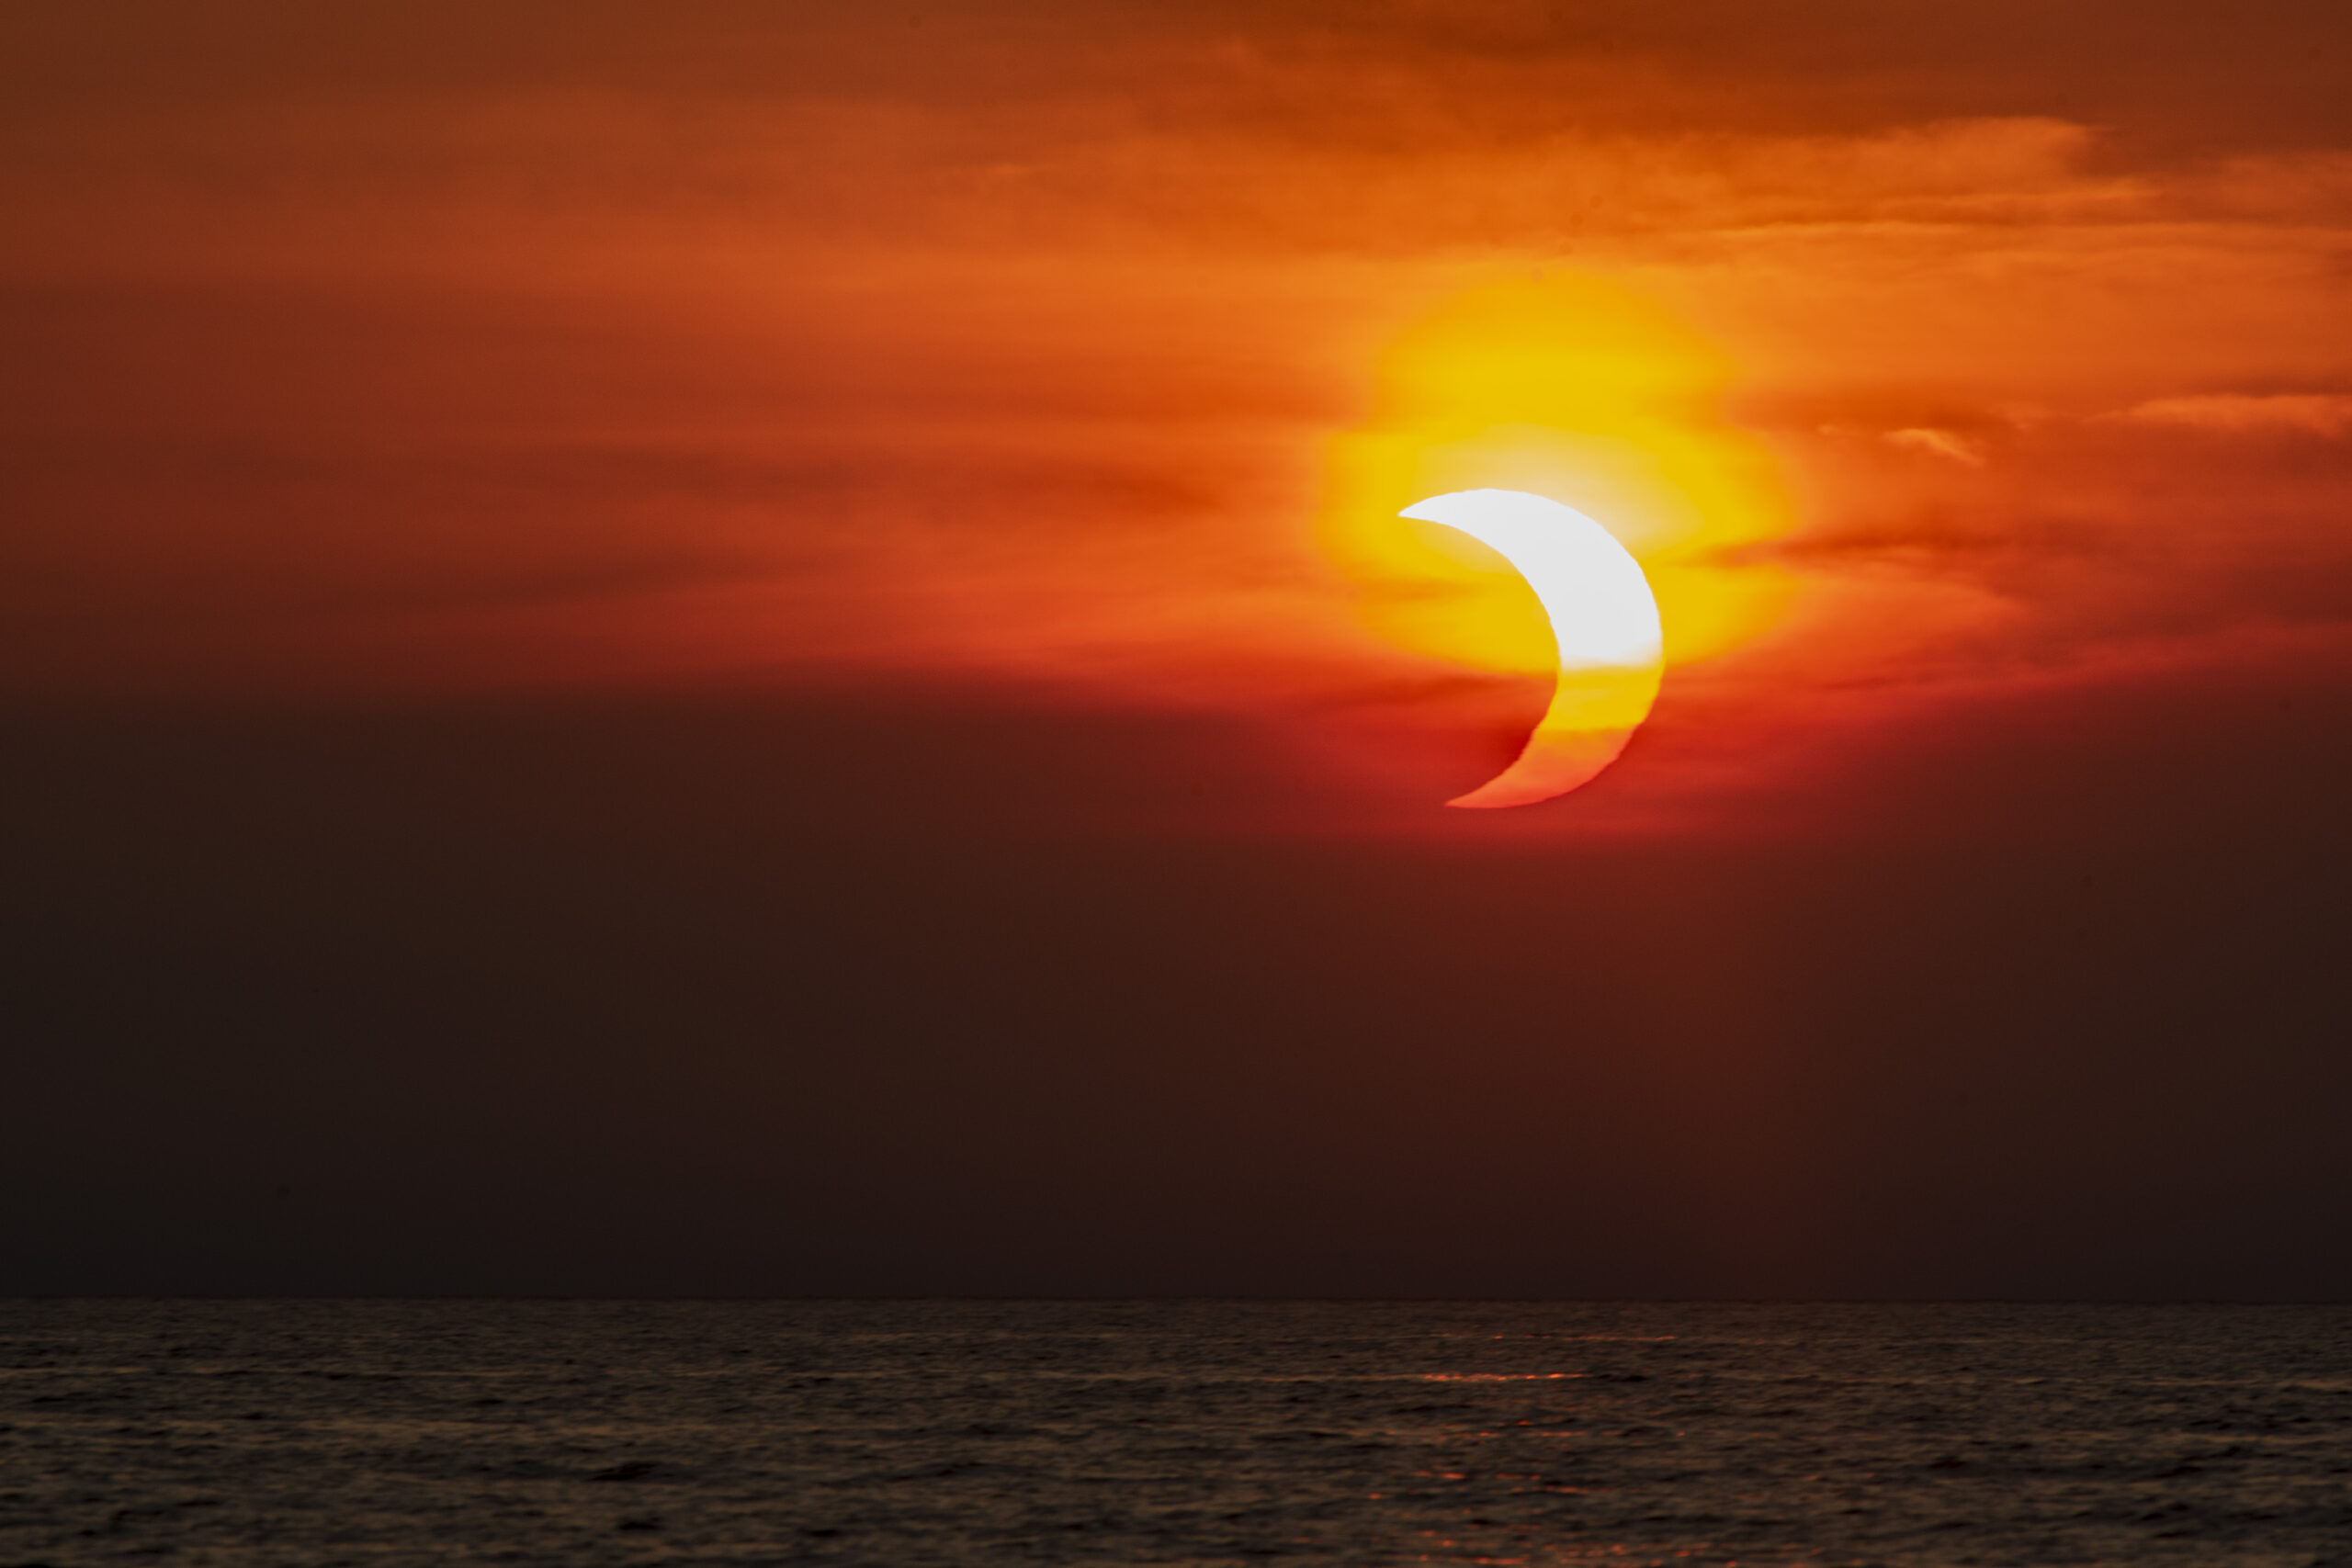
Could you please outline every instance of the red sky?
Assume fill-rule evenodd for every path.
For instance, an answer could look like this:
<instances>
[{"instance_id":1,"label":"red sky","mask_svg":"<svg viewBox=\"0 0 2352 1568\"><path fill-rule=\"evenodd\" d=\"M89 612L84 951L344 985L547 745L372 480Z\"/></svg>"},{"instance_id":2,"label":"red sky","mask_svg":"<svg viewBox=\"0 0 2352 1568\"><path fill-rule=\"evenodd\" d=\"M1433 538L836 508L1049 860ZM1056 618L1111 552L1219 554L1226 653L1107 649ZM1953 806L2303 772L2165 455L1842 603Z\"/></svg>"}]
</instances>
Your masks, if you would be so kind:
<instances>
[{"instance_id":1,"label":"red sky","mask_svg":"<svg viewBox=\"0 0 2352 1568\"><path fill-rule=\"evenodd\" d=\"M1771 687L1998 680L2199 657L2185 645L2331 635L2352 378L2341 331L2352 130L2300 40L2322 13L1981 6L1897 24L1869 7L1184 6L787 8L701 5L653 23L627 7L345 7L90 8L14 20L8 248L12 686L20 692L434 688L753 680L844 667L1100 682L1134 703L1328 701L1457 671L1381 647L1314 537L1330 442L1365 419L1383 346L1467 286L1551 272L1623 280L1721 347L1732 369L1723 411L1772 445L1799 506L1780 554L1815 590L1772 649L1689 673L1686 686Z\"/></svg>"},{"instance_id":2,"label":"red sky","mask_svg":"<svg viewBox=\"0 0 2352 1568\"><path fill-rule=\"evenodd\" d=\"M2294 953L2331 918L2335 716L2352 668L2352 126L2338 10L2316 5L1411 4L285 5L18 6L1 24L0 695L44 761L20 781L37 862L91 925L24 894L24 926L82 957L127 942L170 970L213 919L125 867L167 863L251 916L248 957L322 921L345 945L297 970L348 1003L407 964L458 998L425 908L497 907L531 927L617 842L719 952L742 940L695 871L778 854L743 799L623 739L731 703L746 739L692 754L769 780L778 820L842 846L921 840L935 870L825 870L774 941L879 883L932 909L982 909L962 866L1046 837L1058 855L1305 854L1321 921L1363 874L1389 923L1328 939L1309 969L1409 966L1419 908L1506 871L1588 920L1570 855L1656 854L1658 940L1624 962L1644 976L1687 945L1707 1008L1649 978L1607 1004L1645 1023L1591 1047L1617 1071L1669 1035L1709 1064L1864 1047L1973 1016L1996 1055L2041 1026L1915 998L2054 994L2094 1082L2218 932L2280 919L2185 1018L2272 1009L2276 1083L2303 1083L2324 979ZM1676 416L1761 451L1784 525L1724 558L1795 586L1758 635L1670 668L1657 715L1613 772L1571 798L1475 822L1436 808L1505 761L1544 702L1541 681L1395 641L1324 525L1343 441L1383 417L1383 364L1416 325L1491 287L1615 288L1708 347L1722 375ZM454 714L399 763L284 761L282 810L229 809L243 724L389 727ZM371 846L430 820L466 843L502 822L541 857L394 896ZM1164 897L1163 870L1136 869L1024 904L1045 931ZM485 715L594 714L605 739L492 764ZM2270 869L2165 924L2106 869L2177 858L2176 889ZM288 971L231 964L198 1036L281 1006ZM2083 875L2104 890L2085 922L2139 933L2071 972L2057 892ZM59 1002L57 1040L129 1051L158 1025ZM1904 990L1908 922L1990 955ZM1874 1112L1860 1089L1783 1133L1847 1149ZM340 896L227 869L311 854L349 873ZM769 772L765 723L835 739L840 753ZM653 1017L698 982L649 967L632 1006ZM1808 870L1766 903L1731 892L1780 855ZM510 997L531 1061L571 1025ZM1453 1055L1435 978L1403 1010ZM1479 1005L1548 1017L1524 976ZM1340 1052L1329 1018L1296 1035L1301 1063ZM1039 976L1063 963L1042 935L1003 962ZM87 737L156 723L187 747ZM1221 898L1280 901L1236 864ZM580 954L549 937L534 993ZM527 808L479 769L543 781ZM886 740L856 714L900 716L912 738ZM1690 1108L1626 1088L1665 1126ZM1333 1111L1332 1148L1372 1135ZM1457 942L1453 982L1488 964Z\"/></svg>"}]
</instances>

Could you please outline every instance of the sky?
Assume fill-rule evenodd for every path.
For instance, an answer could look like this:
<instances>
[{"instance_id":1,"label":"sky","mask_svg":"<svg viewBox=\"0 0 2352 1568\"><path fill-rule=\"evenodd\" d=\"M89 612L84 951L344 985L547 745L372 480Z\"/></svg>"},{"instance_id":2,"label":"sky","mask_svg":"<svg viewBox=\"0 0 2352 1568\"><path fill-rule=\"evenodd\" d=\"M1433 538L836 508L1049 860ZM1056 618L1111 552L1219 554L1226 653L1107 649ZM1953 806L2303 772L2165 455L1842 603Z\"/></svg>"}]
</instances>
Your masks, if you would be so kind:
<instances>
[{"instance_id":1,"label":"sky","mask_svg":"<svg viewBox=\"0 0 2352 1568\"><path fill-rule=\"evenodd\" d=\"M0 749L6 766L0 1291L2343 1299L2352 1292L2352 1011L2339 980L2352 744L2352 109L2335 68L2349 23L2318 4L95 4L0 17ZM1507 565L1394 516L1405 502L1476 482L1544 490L1608 521L1657 587L1667 647L1657 705L1613 767L1569 795L1505 811L1443 808L1509 762L1550 697L1551 628Z\"/></svg>"}]
</instances>

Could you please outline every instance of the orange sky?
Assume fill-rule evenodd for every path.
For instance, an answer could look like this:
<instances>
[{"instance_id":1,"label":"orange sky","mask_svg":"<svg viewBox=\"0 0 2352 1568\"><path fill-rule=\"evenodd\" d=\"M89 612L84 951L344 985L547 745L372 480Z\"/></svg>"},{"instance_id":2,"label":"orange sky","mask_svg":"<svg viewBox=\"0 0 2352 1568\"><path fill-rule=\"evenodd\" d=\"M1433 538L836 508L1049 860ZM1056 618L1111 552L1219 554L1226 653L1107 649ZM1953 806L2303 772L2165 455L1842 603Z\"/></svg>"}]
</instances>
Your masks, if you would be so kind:
<instances>
[{"instance_id":1,"label":"orange sky","mask_svg":"<svg viewBox=\"0 0 2352 1568\"><path fill-rule=\"evenodd\" d=\"M2352 114L2341 3L1796 0L62 0L0 11L0 919L12 1075L0 1097L0 1291L695 1292L2181 1297L2352 1293L2341 904L2352 870ZM1658 702L1615 765L1570 795L1521 810L1444 810L1509 762L1544 707L1544 629L1522 585L1386 516L1400 492L1485 461L1554 468L1632 534L1668 613ZM272 1231L281 1186L317 1204L308 1242Z\"/></svg>"},{"instance_id":2,"label":"orange sky","mask_svg":"<svg viewBox=\"0 0 2352 1568\"><path fill-rule=\"evenodd\" d=\"M1239 712L1295 746L1305 790L1401 811L1470 785L1542 702L1536 682L1387 637L1324 535L1335 445L1378 416L1383 355L1467 289L1607 283L1710 344L1724 369L1687 416L1762 445L1789 510L1779 536L1738 544L1736 566L1792 577L1797 592L1760 633L1669 671L1652 768L1588 816L1623 825L1686 812L1736 778L1803 777L1834 734L1951 704L2204 665L2336 659L2352 574L2352 130L2310 42L2320 8L1986 7L1903 22L1860 5L1548 7L1474 6L679 7L354 6L330 25L299 6L62 7L10 21L5 411L12 457L0 578L10 689L20 698L753 684L853 678L1001 682L1030 701Z\"/></svg>"}]
</instances>

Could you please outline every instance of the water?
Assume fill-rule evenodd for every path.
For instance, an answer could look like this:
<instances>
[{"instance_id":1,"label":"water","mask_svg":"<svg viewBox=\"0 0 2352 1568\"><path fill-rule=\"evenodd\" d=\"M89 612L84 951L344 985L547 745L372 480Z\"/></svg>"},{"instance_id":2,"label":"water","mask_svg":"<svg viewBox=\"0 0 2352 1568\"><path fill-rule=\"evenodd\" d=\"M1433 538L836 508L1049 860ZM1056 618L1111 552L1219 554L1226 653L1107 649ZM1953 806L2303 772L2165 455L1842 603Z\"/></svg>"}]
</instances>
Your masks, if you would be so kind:
<instances>
[{"instance_id":1,"label":"water","mask_svg":"<svg viewBox=\"0 0 2352 1568\"><path fill-rule=\"evenodd\" d=\"M0 1302L0 1564L530 1562L1051 1563L1776 1563L2313 1565L2352 1563L2352 1309L2324 1307L1777 1306L1478 1303L776 1303Z\"/></svg>"}]
</instances>

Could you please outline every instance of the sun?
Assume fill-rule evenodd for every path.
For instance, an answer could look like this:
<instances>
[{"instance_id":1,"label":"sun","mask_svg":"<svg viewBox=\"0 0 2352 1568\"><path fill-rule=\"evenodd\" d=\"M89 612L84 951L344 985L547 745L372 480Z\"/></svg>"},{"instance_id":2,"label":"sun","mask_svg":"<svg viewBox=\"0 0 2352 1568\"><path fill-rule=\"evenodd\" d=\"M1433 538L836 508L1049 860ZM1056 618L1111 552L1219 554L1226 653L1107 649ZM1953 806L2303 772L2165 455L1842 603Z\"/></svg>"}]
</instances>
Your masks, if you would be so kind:
<instances>
[{"instance_id":1,"label":"sun","mask_svg":"<svg viewBox=\"0 0 2352 1568\"><path fill-rule=\"evenodd\" d=\"M1365 620L1380 637L1409 650L1479 669L1534 672L1568 668L1568 642L1579 633L1529 602L1532 581L1472 531L1416 513L1427 499L1482 491L1524 492L1597 523L1640 565L1662 631L1661 669L1718 655L1764 632L1782 615L1795 580L1783 570L1739 559L1738 547L1780 536L1792 525L1792 511L1770 451L1721 412L1736 367L1702 338L1624 286L1584 274L1491 283L1464 294L1403 334L1380 363L1374 418L1335 442L1322 543L1362 589Z\"/></svg>"},{"instance_id":2,"label":"sun","mask_svg":"<svg viewBox=\"0 0 2352 1568\"><path fill-rule=\"evenodd\" d=\"M1574 509L1530 492L1487 489L1437 496L1405 509L1403 515L1454 529L1498 552L1521 574L1542 605L1555 641L1557 668L1554 694L1543 718L1510 767L1478 789L1446 803L1460 807L1493 808L1533 804L1577 788L1615 761L1656 700L1663 670L1659 610L1641 567L1604 526Z\"/></svg>"}]
</instances>

